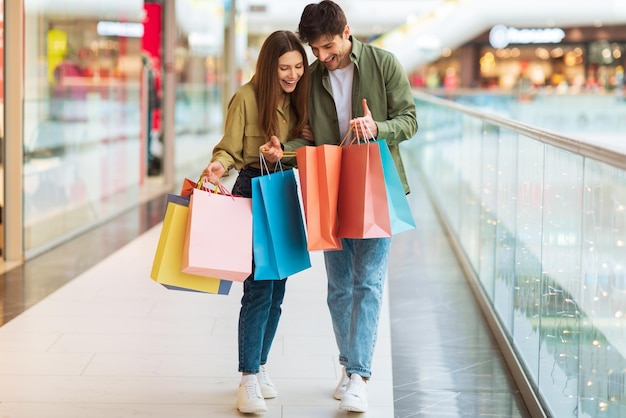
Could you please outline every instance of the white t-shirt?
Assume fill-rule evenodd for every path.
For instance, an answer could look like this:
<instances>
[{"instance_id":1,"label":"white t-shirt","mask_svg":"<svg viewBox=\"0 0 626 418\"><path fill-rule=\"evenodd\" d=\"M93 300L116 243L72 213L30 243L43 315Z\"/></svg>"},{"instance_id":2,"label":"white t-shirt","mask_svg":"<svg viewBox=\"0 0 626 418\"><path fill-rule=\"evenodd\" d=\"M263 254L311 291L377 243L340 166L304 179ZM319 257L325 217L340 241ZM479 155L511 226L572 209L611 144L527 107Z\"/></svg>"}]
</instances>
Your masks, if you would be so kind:
<instances>
[{"instance_id":1,"label":"white t-shirt","mask_svg":"<svg viewBox=\"0 0 626 418\"><path fill-rule=\"evenodd\" d=\"M349 65L341 69L337 69L333 71L329 71L332 92L337 112L341 137L340 140L345 136L349 129L349 122L352 118L351 108L352 106L352 88L354 69L354 63L351 62Z\"/></svg>"}]
</instances>

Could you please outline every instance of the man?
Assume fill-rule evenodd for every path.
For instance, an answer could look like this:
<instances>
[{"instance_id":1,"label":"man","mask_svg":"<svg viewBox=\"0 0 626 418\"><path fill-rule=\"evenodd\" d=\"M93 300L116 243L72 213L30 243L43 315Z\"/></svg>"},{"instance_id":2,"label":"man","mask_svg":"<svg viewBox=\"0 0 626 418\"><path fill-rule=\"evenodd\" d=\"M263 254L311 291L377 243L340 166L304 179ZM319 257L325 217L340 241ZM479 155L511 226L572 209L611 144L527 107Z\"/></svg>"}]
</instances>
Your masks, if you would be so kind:
<instances>
[{"instance_id":1,"label":"man","mask_svg":"<svg viewBox=\"0 0 626 418\"><path fill-rule=\"evenodd\" d=\"M331 0L325 0L318 3L307 5L302 14L298 29L299 40L308 43L317 59L311 66L311 91L309 103L309 121L316 144L338 144L351 127L361 137L386 139L407 194L409 190L398 146L400 142L410 139L417 131L416 111L407 75L396 58L388 52L360 42L352 36L343 10ZM333 395L337 399L341 400L340 408L347 411L366 412L368 407L366 383L371 376L371 363L376 342L379 317L391 238L349 239L343 238L341 251L328 251L324 253L328 282L327 302L330 311L342 369L342 377Z\"/></svg>"}]
</instances>

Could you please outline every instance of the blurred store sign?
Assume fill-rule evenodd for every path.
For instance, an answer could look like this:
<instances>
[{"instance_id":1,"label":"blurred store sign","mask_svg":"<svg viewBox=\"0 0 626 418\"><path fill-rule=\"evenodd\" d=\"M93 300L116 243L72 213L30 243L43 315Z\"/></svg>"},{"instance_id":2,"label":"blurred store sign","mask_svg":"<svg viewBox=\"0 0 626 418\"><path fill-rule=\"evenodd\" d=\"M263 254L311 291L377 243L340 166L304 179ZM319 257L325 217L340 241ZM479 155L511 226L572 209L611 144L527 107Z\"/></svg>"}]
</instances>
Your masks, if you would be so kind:
<instances>
[{"instance_id":1,"label":"blurred store sign","mask_svg":"<svg viewBox=\"0 0 626 418\"><path fill-rule=\"evenodd\" d=\"M513 27L508 27L504 25L496 25L490 30L489 37L489 41L492 47L497 48L504 48L511 44L535 44L560 43L565 36L564 30L559 28L543 28L521 29Z\"/></svg>"},{"instance_id":2,"label":"blurred store sign","mask_svg":"<svg viewBox=\"0 0 626 418\"><path fill-rule=\"evenodd\" d=\"M117 0L97 1L75 0L25 0L24 4L25 12L30 13L60 14L66 16L89 16L102 18L116 16L118 19L121 15L124 19L133 20L140 20L143 12L143 8L144 0Z\"/></svg>"},{"instance_id":3,"label":"blurred store sign","mask_svg":"<svg viewBox=\"0 0 626 418\"><path fill-rule=\"evenodd\" d=\"M176 20L182 32L188 36L190 42L191 52L195 55L207 55L218 54L223 50L224 34L224 5L222 1L214 0L176 0Z\"/></svg>"},{"instance_id":4,"label":"blurred store sign","mask_svg":"<svg viewBox=\"0 0 626 418\"><path fill-rule=\"evenodd\" d=\"M68 47L67 32L57 29L50 29L47 34L47 40L48 80L51 84L55 81L54 74L54 69L61 63L68 53Z\"/></svg>"},{"instance_id":5,"label":"blurred store sign","mask_svg":"<svg viewBox=\"0 0 626 418\"><path fill-rule=\"evenodd\" d=\"M218 53L221 39L216 39L216 35L209 33L205 33L193 32L188 35L189 50L192 55L199 56L206 56Z\"/></svg>"},{"instance_id":6,"label":"blurred store sign","mask_svg":"<svg viewBox=\"0 0 626 418\"><path fill-rule=\"evenodd\" d=\"M138 38L143 36L144 32L144 25L141 23L124 22L104 21L100 21L97 25L97 31L98 35L103 36L133 37Z\"/></svg>"},{"instance_id":7,"label":"blurred store sign","mask_svg":"<svg viewBox=\"0 0 626 418\"><path fill-rule=\"evenodd\" d=\"M437 59L440 55L442 50L442 43L440 38L434 35L430 34L426 34L415 41L416 52L420 53L425 59L429 60L433 60Z\"/></svg>"}]
</instances>

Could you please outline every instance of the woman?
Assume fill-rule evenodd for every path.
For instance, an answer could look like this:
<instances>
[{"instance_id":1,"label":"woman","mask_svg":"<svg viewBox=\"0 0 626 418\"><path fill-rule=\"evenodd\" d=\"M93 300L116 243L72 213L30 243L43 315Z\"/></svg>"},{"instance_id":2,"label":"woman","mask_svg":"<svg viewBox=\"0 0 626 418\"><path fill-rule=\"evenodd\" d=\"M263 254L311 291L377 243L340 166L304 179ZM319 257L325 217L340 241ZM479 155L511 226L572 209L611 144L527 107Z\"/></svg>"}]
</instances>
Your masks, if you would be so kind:
<instances>
[{"instance_id":1,"label":"woman","mask_svg":"<svg viewBox=\"0 0 626 418\"><path fill-rule=\"evenodd\" d=\"M302 145L310 144L312 137L307 125L307 104L309 85L309 73L306 52L294 33L287 31L278 31L271 34L262 45L257 62L255 75L233 95L228 106L223 139L214 148L210 164L202 173L212 184L217 184L226 171L234 167L240 171L232 189L232 194L251 198L251 178L261 175L259 152L263 146L265 159L272 163L282 159L283 150L293 150ZM286 279L254 281L253 274L245 280L239 320L239 370L242 374L237 397L237 409L243 413L255 413L267 411L265 399L277 397L277 389L269 378L265 366L270 348L278 326L285 289ZM290 168L295 165L295 157L282 161L283 167Z\"/></svg>"}]
</instances>

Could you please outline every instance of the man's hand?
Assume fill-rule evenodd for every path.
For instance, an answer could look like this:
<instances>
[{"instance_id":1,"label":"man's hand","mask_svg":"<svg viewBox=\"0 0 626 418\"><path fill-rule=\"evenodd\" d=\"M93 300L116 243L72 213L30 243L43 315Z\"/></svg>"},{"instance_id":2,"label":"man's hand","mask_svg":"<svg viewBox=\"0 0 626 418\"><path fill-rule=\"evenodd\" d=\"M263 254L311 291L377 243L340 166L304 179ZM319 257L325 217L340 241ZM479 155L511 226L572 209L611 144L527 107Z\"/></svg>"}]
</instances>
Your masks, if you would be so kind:
<instances>
[{"instance_id":1,"label":"man's hand","mask_svg":"<svg viewBox=\"0 0 626 418\"><path fill-rule=\"evenodd\" d=\"M313 133L311 129L309 124L306 124L303 128L301 133L300 136L310 142L314 142L314 138Z\"/></svg>"},{"instance_id":2,"label":"man's hand","mask_svg":"<svg viewBox=\"0 0 626 418\"><path fill-rule=\"evenodd\" d=\"M371 139L375 139L378 135L378 128L376 122L373 120L371 112L368 107L366 99L362 99L362 104L364 116L359 118L355 118L350 121L355 135L359 138Z\"/></svg>"}]
</instances>

